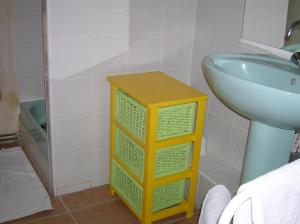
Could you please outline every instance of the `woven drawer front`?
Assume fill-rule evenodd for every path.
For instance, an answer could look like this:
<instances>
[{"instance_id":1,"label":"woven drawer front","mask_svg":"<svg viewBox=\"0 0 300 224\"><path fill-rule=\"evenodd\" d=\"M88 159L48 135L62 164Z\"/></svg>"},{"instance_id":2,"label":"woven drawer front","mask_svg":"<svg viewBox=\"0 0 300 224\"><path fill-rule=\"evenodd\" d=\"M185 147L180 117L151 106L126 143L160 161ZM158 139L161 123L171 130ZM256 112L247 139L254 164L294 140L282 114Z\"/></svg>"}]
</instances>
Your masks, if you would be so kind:
<instances>
[{"instance_id":1,"label":"woven drawer front","mask_svg":"<svg viewBox=\"0 0 300 224\"><path fill-rule=\"evenodd\" d=\"M118 163L113 160L112 161L112 170L111 183L113 187L117 190L118 194L126 200L126 202L130 204L132 208L134 208L137 213L141 215L141 207L143 188L129 175L127 173Z\"/></svg>"},{"instance_id":2,"label":"woven drawer front","mask_svg":"<svg viewBox=\"0 0 300 224\"><path fill-rule=\"evenodd\" d=\"M192 150L193 144L189 142L190 143L179 144L170 146L163 148L157 150L155 156L155 176L156 178L165 176L188 170L191 159ZM123 161L128 167L132 171L143 181L144 175L144 150L134 141L122 131L116 127L115 132L115 153L119 159Z\"/></svg>"},{"instance_id":3,"label":"woven drawer front","mask_svg":"<svg viewBox=\"0 0 300 224\"><path fill-rule=\"evenodd\" d=\"M186 182L185 180L181 180L176 182L161 186L155 189L154 188L153 197L153 204L152 211L155 212L181 203L184 199L185 184Z\"/></svg>"},{"instance_id":4,"label":"woven drawer front","mask_svg":"<svg viewBox=\"0 0 300 224\"><path fill-rule=\"evenodd\" d=\"M117 193L128 203L129 203L132 208L134 208L137 214L141 215L142 203L142 199L143 189L117 162L113 160L112 163L112 177L111 182L112 186L116 189ZM184 201L185 180L181 180L176 182L161 186L153 190L153 197L152 204L153 202L152 211L154 212L179 204Z\"/></svg>"},{"instance_id":5,"label":"woven drawer front","mask_svg":"<svg viewBox=\"0 0 300 224\"><path fill-rule=\"evenodd\" d=\"M157 139L160 140L186 135L194 132L196 113L197 103L189 103L187 104L183 104L172 106L160 108L158 111L158 122Z\"/></svg>"},{"instance_id":6,"label":"woven drawer front","mask_svg":"<svg viewBox=\"0 0 300 224\"><path fill-rule=\"evenodd\" d=\"M116 128L115 131L115 153L118 157L121 160L138 176L143 180L144 168L144 150L136 143L132 140L123 132L118 128Z\"/></svg>"},{"instance_id":7,"label":"woven drawer front","mask_svg":"<svg viewBox=\"0 0 300 224\"><path fill-rule=\"evenodd\" d=\"M195 103L188 103L186 104L182 104L164 107L158 109L157 139L158 140L162 140L181 136L190 134L194 132L196 114L197 104ZM145 135L146 121L147 109L132 98L120 90L116 90L116 120L129 130L133 134L142 141L145 142Z\"/></svg>"},{"instance_id":8,"label":"woven drawer front","mask_svg":"<svg viewBox=\"0 0 300 224\"><path fill-rule=\"evenodd\" d=\"M132 133L137 137L144 142L145 142L145 132L146 112L146 108L121 91L122 90L117 90L116 93L116 120L129 130Z\"/></svg>"},{"instance_id":9,"label":"woven drawer front","mask_svg":"<svg viewBox=\"0 0 300 224\"><path fill-rule=\"evenodd\" d=\"M188 170L191 160L193 143L185 143L183 144L173 145L168 147L157 150L155 157L155 177L161 177L165 176Z\"/></svg>"}]
</instances>

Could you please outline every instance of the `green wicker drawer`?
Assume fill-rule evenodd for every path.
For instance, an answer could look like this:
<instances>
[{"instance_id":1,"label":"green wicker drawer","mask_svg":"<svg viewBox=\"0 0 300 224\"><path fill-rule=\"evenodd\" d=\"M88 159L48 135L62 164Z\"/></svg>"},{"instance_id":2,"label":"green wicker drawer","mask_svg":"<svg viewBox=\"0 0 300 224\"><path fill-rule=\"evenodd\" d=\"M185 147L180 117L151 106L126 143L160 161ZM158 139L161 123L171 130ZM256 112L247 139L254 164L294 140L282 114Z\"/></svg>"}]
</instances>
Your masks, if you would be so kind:
<instances>
[{"instance_id":1,"label":"green wicker drawer","mask_svg":"<svg viewBox=\"0 0 300 224\"><path fill-rule=\"evenodd\" d=\"M113 160L112 161L112 166L111 183L113 187L117 190L118 194L123 197L126 201L128 203L135 209L138 214L141 214L141 208L142 194L143 190L141 186L130 176L127 173L124 169Z\"/></svg>"},{"instance_id":2,"label":"green wicker drawer","mask_svg":"<svg viewBox=\"0 0 300 224\"><path fill-rule=\"evenodd\" d=\"M136 143L132 140L123 132L118 128L116 126L115 133L115 153L118 157L121 160L138 176L143 180L144 168L144 150Z\"/></svg>"},{"instance_id":3,"label":"green wicker drawer","mask_svg":"<svg viewBox=\"0 0 300 224\"><path fill-rule=\"evenodd\" d=\"M182 104L173 106L163 107L158 109L158 121L157 136L157 140L161 140L185 135L193 133L195 125L196 111L197 106L196 103L189 103L187 104ZM145 135L146 117L147 111L145 107L137 102L129 96L120 90L116 90L116 120L129 130L132 133L141 140L145 143Z\"/></svg>"},{"instance_id":4,"label":"green wicker drawer","mask_svg":"<svg viewBox=\"0 0 300 224\"><path fill-rule=\"evenodd\" d=\"M112 160L112 174L111 183L112 185L119 195L121 197L134 208L137 214L141 215L143 190L141 186L119 165L116 161ZM176 182L161 186L153 190L152 211L156 212L164 209L181 203L184 199L184 195L186 180L181 180Z\"/></svg>"},{"instance_id":5,"label":"green wicker drawer","mask_svg":"<svg viewBox=\"0 0 300 224\"><path fill-rule=\"evenodd\" d=\"M164 148L159 149L156 151L155 160L155 178L162 177L180 172L188 170L191 162L193 144L189 142L189 143L174 145Z\"/></svg>"},{"instance_id":6,"label":"green wicker drawer","mask_svg":"<svg viewBox=\"0 0 300 224\"><path fill-rule=\"evenodd\" d=\"M158 123L157 136L157 140L161 140L170 138L177 137L193 133L195 125L196 113L196 103L190 103L186 104L182 104L168 107L159 108L158 113Z\"/></svg>"},{"instance_id":7,"label":"green wicker drawer","mask_svg":"<svg viewBox=\"0 0 300 224\"><path fill-rule=\"evenodd\" d=\"M121 91L122 90L117 90L116 93L116 120L129 130L132 133L137 137L144 142L145 142L145 134L146 112L146 108Z\"/></svg>"},{"instance_id":8,"label":"green wicker drawer","mask_svg":"<svg viewBox=\"0 0 300 224\"><path fill-rule=\"evenodd\" d=\"M152 211L156 212L169 207L182 203L184 199L185 186L186 182L185 180L182 180L175 182L155 188L153 194L153 199L152 204L153 202Z\"/></svg>"},{"instance_id":9,"label":"green wicker drawer","mask_svg":"<svg viewBox=\"0 0 300 224\"><path fill-rule=\"evenodd\" d=\"M157 149L155 157L155 176L156 178L165 176L188 170L191 159L193 143L187 143L169 146L165 148ZM135 142L123 132L119 128L115 128L115 153L118 157L121 160L138 176L143 180L144 166L144 150Z\"/></svg>"}]
</instances>

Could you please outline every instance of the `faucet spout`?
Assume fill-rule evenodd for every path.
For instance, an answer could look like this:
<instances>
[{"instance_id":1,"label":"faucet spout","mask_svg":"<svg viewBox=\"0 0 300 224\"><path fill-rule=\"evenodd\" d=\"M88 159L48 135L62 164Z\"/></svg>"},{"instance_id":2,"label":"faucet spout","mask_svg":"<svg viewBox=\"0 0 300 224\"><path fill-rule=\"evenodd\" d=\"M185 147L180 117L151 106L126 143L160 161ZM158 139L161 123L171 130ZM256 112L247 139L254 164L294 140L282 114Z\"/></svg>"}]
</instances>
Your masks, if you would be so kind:
<instances>
[{"instance_id":1,"label":"faucet spout","mask_svg":"<svg viewBox=\"0 0 300 224\"><path fill-rule=\"evenodd\" d=\"M300 52L298 52L294 53L291 57L291 61L296 64L299 68L300 70Z\"/></svg>"},{"instance_id":2,"label":"faucet spout","mask_svg":"<svg viewBox=\"0 0 300 224\"><path fill-rule=\"evenodd\" d=\"M288 41L290 38L293 32L297 27L298 26L300 25L300 20L296 20L298 21L293 22L290 27L285 37L285 41Z\"/></svg>"}]
</instances>

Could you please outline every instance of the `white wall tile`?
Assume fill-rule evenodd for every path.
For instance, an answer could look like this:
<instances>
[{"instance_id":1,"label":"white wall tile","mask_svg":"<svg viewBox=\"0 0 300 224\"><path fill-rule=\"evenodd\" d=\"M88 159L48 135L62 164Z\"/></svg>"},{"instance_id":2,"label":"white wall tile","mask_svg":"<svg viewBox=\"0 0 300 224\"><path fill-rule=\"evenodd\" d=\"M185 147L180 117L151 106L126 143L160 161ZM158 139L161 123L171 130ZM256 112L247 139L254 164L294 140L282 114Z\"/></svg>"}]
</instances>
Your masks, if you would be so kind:
<instances>
[{"instance_id":1,"label":"white wall tile","mask_svg":"<svg viewBox=\"0 0 300 224\"><path fill-rule=\"evenodd\" d=\"M232 123L235 115L233 111L223 104L215 95L211 95L210 98L210 100L209 111L221 117L225 120L230 123Z\"/></svg>"},{"instance_id":2,"label":"white wall tile","mask_svg":"<svg viewBox=\"0 0 300 224\"><path fill-rule=\"evenodd\" d=\"M241 116L236 114L236 116L234 116L234 125L242 129L247 132L249 128L250 122L250 120Z\"/></svg>"},{"instance_id":3,"label":"white wall tile","mask_svg":"<svg viewBox=\"0 0 300 224\"><path fill-rule=\"evenodd\" d=\"M165 0L165 5L164 26L164 31L168 32L189 31L193 31L194 29L195 22L196 8L196 0L183 1L181 0Z\"/></svg>"},{"instance_id":4,"label":"white wall tile","mask_svg":"<svg viewBox=\"0 0 300 224\"><path fill-rule=\"evenodd\" d=\"M242 168L243 161L245 149L246 148L247 136L247 132L237 127L233 126L232 134L231 138L231 142L229 148L227 156L231 162L231 164L239 170L243 169Z\"/></svg>"},{"instance_id":5,"label":"white wall tile","mask_svg":"<svg viewBox=\"0 0 300 224\"><path fill-rule=\"evenodd\" d=\"M208 85L202 72L203 71L194 70L193 68L191 78L191 85L195 88L203 92L209 96L212 94L213 94L210 89ZM209 102L210 100L210 96L208 100Z\"/></svg>"},{"instance_id":6,"label":"white wall tile","mask_svg":"<svg viewBox=\"0 0 300 224\"><path fill-rule=\"evenodd\" d=\"M238 53L243 52L258 53L257 49L241 44L240 41L242 27L244 0L197 0L196 30L196 34L194 38L192 73L191 81L192 85L198 89L202 89L209 93L208 113L206 115L206 127L205 134L207 141L207 152L219 156L230 163L234 167L233 169L241 170L243 159L243 155L246 145L247 134L249 123L247 119L243 118L228 108L219 101L209 88L202 74L201 61L205 55L213 53ZM225 170L229 167L224 166L225 173L221 169L217 169L208 176L221 179L218 183L224 182L226 186L233 189L238 186L239 174L235 175L231 175ZM229 182L223 181L221 177L234 176Z\"/></svg>"},{"instance_id":7,"label":"white wall tile","mask_svg":"<svg viewBox=\"0 0 300 224\"><path fill-rule=\"evenodd\" d=\"M244 9L244 0L222 0L220 5L219 18L217 36L218 34L218 38L225 40L229 40L239 42L242 32L243 13Z\"/></svg>"},{"instance_id":8,"label":"white wall tile","mask_svg":"<svg viewBox=\"0 0 300 224\"><path fill-rule=\"evenodd\" d=\"M230 140L231 132L231 123L229 123L215 115L211 113L208 113L208 118L206 134L207 146L207 151L212 152L218 155L226 158Z\"/></svg>"},{"instance_id":9,"label":"white wall tile","mask_svg":"<svg viewBox=\"0 0 300 224\"><path fill-rule=\"evenodd\" d=\"M225 185L228 189L232 195L234 195L238 189L239 185L240 176L240 172L233 167L226 165L227 166L219 167L215 168L208 171L207 174L215 183Z\"/></svg>"},{"instance_id":10,"label":"white wall tile","mask_svg":"<svg viewBox=\"0 0 300 224\"><path fill-rule=\"evenodd\" d=\"M158 32L162 32L162 25L164 9L164 1L162 0L130 0L130 33L141 33Z\"/></svg>"},{"instance_id":11,"label":"white wall tile","mask_svg":"<svg viewBox=\"0 0 300 224\"><path fill-rule=\"evenodd\" d=\"M51 87L50 95L52 104L51 104L53 115L52 113L52 118L56 119L61 118L66 118L75 116L79 116L86 115L89 111L90 104L90 100L89 87L90 89L89 81L89 77L83 77L81 78L70 79L62 80L50 80L50 89Z\"/></svg>"},{"instance_id":12,"label":"white wall tile","mask_svg":"<svg viewBox=\"0 0 300 224\"><path fill-rule=\"evenodd\" d=\"M10 0L11 13L13 13L10 15L17 16L26 16L41 15L42 9L41 11L42 5L42 0Z\"/></svg>"},{"instance_id":13,"label":"white wall tile","mask_svg":"<svg viewBox=\"0 0 300 224\"><path fill-rule=\"evenodd\" d=\"M111 1L103 0L91 0L91 30L92 34L102 35L105 34L105 35L109 34L118 33L125 34L129 33L129 0L109 0Z\"/></svg>"},{"instance_id":14,"label":"white wall tile","mask_svg":"<svg viewBox=\"0 0 300 224\"><path fill-rule=\"evenodd\" d=\"M67 77L79 75L88 73L90 52L89 49L89 37L67 37L65 38L55 38L51 39L51 53L50 58L51 56L50 63L51 69L50 78L55 79L62 79Z\"/></svg>"},{"instance_id":15,"label":"white wall tile","mask_svg":"<svg viewBox=\"0 0 300 224\"><path fill-rule=\"evenodd\" d=\"M91 97L90 95L91 101L91 112L96 113L108 111L110 110L110 90L109 83L107 80L107 76L106 74L102 74L100 75L93 75L91 78Z\"/></svg>"},{"instance_id":16,"label":"white wall tile","mask_svg":"<svg viewBox=\"0 0 300 224\"><path fill-rule=\"evenodd\" d=\"M160 67L161 37L162 39L161 34L152 34L148 33L150 34L145 34L131 35L130 38L130 46L128 62L128 70L132 72L137 71L141 71L157 69Z\"/></svg>"},{"instance_id":17,"label":"white wall tile","mask_svg":"<svg viewBox=\"0 0 300 224\"><path fill-rule=\"evenodd\" d=\"M162 67L165 68L184 68L191 67L192 55L192 46L193 42L192 33L186 32L177 32L175 33L165 33L163 37L162 59Z\"/></svg>"},{"instance_id":18,"label":"white wall tile","mask_svg":"<svg viewBox=\"0 0 300 224\"><path fill-rule=\"evenodd\" d=\"M199 71L202 71L202 61L205 56L209 54L215 53L215 44L216 36L209 36L203 35L199 33L196 33L194 37L193 53L192 60L192 66L195 70L196 67Z\"/></svg>"},{"instance_id":19,"label":"white wall tile","mask_svg":"<svg viewBox=\"0 0 300 224\"><path fill-rule=\"evenodd\" d=\"M90 146L90 124L89 117L79 117L77 118L68 119L62 120L55 120L53 127L52 145L55 150L55 156L66 155L75 152L81 151L88 150Z\"/></svg>"},{"instance_id":20,"label":"white wall tile","mask_svg":"<svg viewBox=\"0 0 300 224\"><path fill-rule=\"evenodd\" d=\"M102 36L93 36L92 39L92 53L91 51L92 57L92 73L102 74L106 73L115 72L121 72L126 70L128 52L129 50L129 35L104 35Z\"/></svg>"},{"instance_id":21,"label":"white wall tile","mask_svg":"<svg viewBox=\"0 0 300 224\"><path fill-rule=\"evenodd\" d=\"M91 116L91 121L90 119L91 125L91 136L90 134L91 139L91 143L93 147L106 146L110 145L109 144L110 130L109 123L110 125L110 119L109 112L105 112L107 113L102 113L98 115Z\"/></svg>"},{"instance_id":22,"label":"white wall tile","mask_svg":"<svg viewBox=\"0 0 300 224\"><path fill-rule=\"evenodd\" d=\"M206 155L205 156L201 156L200 165L201 166L199 170L201 173L205 173L210 170L218 167L225 166L228 164L227 160L222 159L222 158L215 154L211 153L206 153Z\"/></svg>"},{"instance_id":23,"label":"white wall tile","mask_svg":"<svg viewBox=\"0 0 300 224\"><path fill-rule=\"evenodd\" d=\"M56 172L55 176L56 178L56 189L80 185L81 184L88 183L90 180L90 170L91 158L90 151L86 151L88 152L82 152L71 154L66 155L61 157L59 156L55 158L55 162Z\"/></svg>"},{"instance_id":24,"label":"white wall tile","mask_svg":"<svg viewBox=\"0 0 300 224\"><path fill-rule=\"evenodd\" d=\"M81 191L85 190L89 188L91 188L91 184L88 182L80 184L59 188L54 189L56 190L56 196L59 196L72 193Z\"/></svg>"},{"instance_id":25,"label":"white wall tile","mask_svg":"<svg viewBox=\"0 0 300 224\"><path fill-rule=\"evenodd\" d=\"M172 68L162 68L161 71L174 78L184 83L189 85L190 83L191 70L188 68L184 69Z\"/></svg>"},{"instance_id":26,"label":"white wall tile","mask_svg":"<svg viewBox=\"0 0 300 224\"><path fill-rule=\"evenodd\" d=\"M51 35L56 36L80 36L89 34L89 11L90 7L89 5L89 1L83 0L51 0L47 2L48 12L48 16L50 27L49 27Z\"/></svg>"},{"instance_id":27,"label":"white wall tile","mask_svg":"<svg viewBox=\"0 0 300 224\"><path fill-rule=\"evenodd\" d=\"M216 37L218 18L219 14L218 16L219 8L218 10L219 2L221 0L198 0L197 5L196 26L196 32L199 32L204 35L208 35L212 37Z\"/></svg>"},{"instance_id":28,"label":"white wall tile","mask_svg":"<svg viewBox=\"0 0 300 224\"><path fill-rule=\"evenodd\" d=\"M99 62L99 63L94 65L90 68L91 74L107 74L105 75L117 74L127 72L128 54L128 52L124 52L103 62Z\"/></svg>"},{"instance_id":29,"label":"white wall tile","mask_svg":"<svg viewBox=\"0 0 300 224\"><path fill-rule=\"evenodd\" d=\"M208 100L206 102L206 109L204 125L203 136L206 136L207 128L207 124L209 109L210 102L212 93L206 81L202 72L203 71L198 71L193 69L191 73L191 85L195 88L204 93L208 96Z\"/></svg>"},{"instance_id":30,"label":"white wall tile","mask_svg":"<svg viewBox=\"0 0 300 224\"><path fill-rule=\"evenodd\" d=\"M107 148L103 148L99 149L91 151L92 161L92 172L91 179L94 180L98 180L108 178L109 174L109 149Z\"/></svg>"},{"instance_id":31,"label":"white wall tile","mask_svg":"<svg viewBox=\"0 0 300 224\"><path fill-rule=\"evenodd\" d=\"M107 177L109 176L98 179L92 179L90 184L91 188L104 185L109 184L109 177Z\"/></svg>"},{"instance_id":32,"label":"white wall tile","mask_svg":"<svg viewBox=\"0 0 300 224\"><path fill-rule=\"evenodd\" d=\"M57 192L62 193L107 183L108 164L109 126L109 90L106 78L107 74L157 70L162 69L175 78L186 83L190 83L192 48L196 6L196 0L187 1L175 0L113 0L109 1L103 0L76 0L72 3L68 0L50 0L48 8L49 12L49 35L50 85L51 117L54 121L52 127L53 145L57 173L63 168L63 172L56 175L57 187ZM85 166L79 168L79 174L67 177L64 181L63 177L72 171L71 166L77 171L77 167L73 166L79 159L79 154L83 155L79 162ZM78 139L71 137L78 135L81 130L89 129ZM166 37L164 46L164 58L162 64L162 44L164 35ZM86 166L87 162L90 166L90 174ZM74 120L67 124L68 120ZM82 178L85 172L86 178Z\"/></svg>"}]
</instances>

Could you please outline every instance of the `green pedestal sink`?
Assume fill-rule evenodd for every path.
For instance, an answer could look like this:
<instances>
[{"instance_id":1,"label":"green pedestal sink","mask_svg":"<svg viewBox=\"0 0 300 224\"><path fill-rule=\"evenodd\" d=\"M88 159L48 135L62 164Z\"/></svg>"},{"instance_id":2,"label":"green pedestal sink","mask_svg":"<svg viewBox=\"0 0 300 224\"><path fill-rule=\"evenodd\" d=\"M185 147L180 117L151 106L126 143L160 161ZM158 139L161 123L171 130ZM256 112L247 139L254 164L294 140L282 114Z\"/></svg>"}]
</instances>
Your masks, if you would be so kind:
<instances>
[{"instance_id":1,"label":"green pedestal sink","mask_svg":"<svg viewBox=\"0 0 300 224\"><path fill-rule=\"evenodd\" d=\"M290 61L269 55L247 54L213 54L205 57L202 62L202 66L205 77L210 87L217 97L228 107L251 120L244 161L241 179L241 183L247 182L263 174L279 167L287 163L291 148L295 130L300 128L300 69Z\"/></svg>"}]
</instances>

